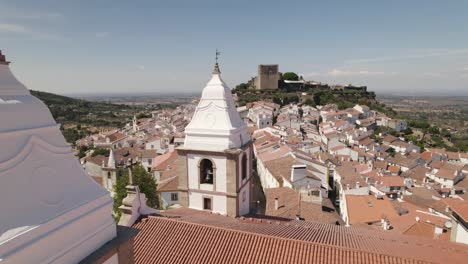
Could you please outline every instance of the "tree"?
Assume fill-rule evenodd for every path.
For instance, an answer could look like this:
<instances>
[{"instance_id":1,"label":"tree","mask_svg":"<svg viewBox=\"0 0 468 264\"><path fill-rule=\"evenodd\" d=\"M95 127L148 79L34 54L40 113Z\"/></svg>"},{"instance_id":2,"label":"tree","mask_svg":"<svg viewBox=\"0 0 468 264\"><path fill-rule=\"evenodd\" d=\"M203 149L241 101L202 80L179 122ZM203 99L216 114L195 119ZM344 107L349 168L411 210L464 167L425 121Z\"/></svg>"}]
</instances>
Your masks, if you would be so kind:
<instances>
[{"instance_id":1,"label":"tree","mask_svg":"<svg viewBox=\"0 0 468 264\"><path fill-rule=\"evenodd\" d=\"M413 132L411 128L409 127L408 127L405 129L401 131L406 135L410 135L414 133Z\"/></svg>"},{"instance_id":2,"label":"tree","mask_svg":"<svg viewBox=\"0 0 468 264\"><path fill-rule=\"evenodd\" d=\"M109 156L110 150L108 149L96 148L93 152L91 156L94 157L98 155Z\"/></svg>"},{"instance_id":3,"label":"tree","mask_svg":"<svg viewBox=\"0 0 468 264\"><path fill-rule=\"evenodd\" d=\"M132 169L133 175L133 184L139 187L141 193L145 193L147 200L147 205L153 208L157 208L159 204L159 197L157 191L157 185L153 177L147 171L143 166L137 165ZM129 183L128 170L125 170L121 175L117 177L116 183L114 186L114 193L115 191L113 209L117 219L116 220L120 219L121 212L119 208L122 204L123 199L127 196L127 192L126 187Z\"/></svg>"},{"instance_id":4,"label":"tree","mask_svg":"<svg viewBox=\"0 0 468 264\"><path fill-rule=\"evenodd\" d=\"M86 156L86 150L87 152L90 148L87 146L80 146L79 148L79 152L77 156L81 159L82 158L85 156Z\"/></svg>"},{"instance_id":5,"label":"tree","mask_svg":"<svg viewBox=\"0 0 468 264\"><path fill-rule=\"evenodd\" d=\"M299 80L299 76L296 73L292 72L287 72L282 75L282 79L285 80L295 81Z\"/></svg>"},{"instance_id":6,"label":"tree","mask_svg":"<svg viewBox=\"0 0 468 264\"><path fill-rule=\"evenodd\" d=\"M393 148L391 147L385 151L388 153L390 153L388 154L392 157L394 157L396 153L396 150Z\"/></svg>"},{"instance_id":7,"label":"tree","mask_svg":"<svg viewBox=\"0 0 468 264\"><path fill-rule=\"evenodd\" d=\"M439 133L439 128L432 126L428 129L428 132L433 135L438 135Z\"/></svg>"},{"instance_id":8,"label":"tree","mask_svg":"<svg viewBox=\"0 0 468 264\"><path fill-rule=\"evenodd\" d=\"M136 116L137 119L146 118L150 118L153 116L150 114L141 113Z\"/></svg>"},{"instance_id":9,"label":"tree","mask_svg":"<svg viewBox=\"0 0 468 264\"><path fill-rule=\"evenodd\" d=\"M307 98L304 102L304 104L315 107L316 106L314 101L310 98Z\"/></svg>"}]
</instances>

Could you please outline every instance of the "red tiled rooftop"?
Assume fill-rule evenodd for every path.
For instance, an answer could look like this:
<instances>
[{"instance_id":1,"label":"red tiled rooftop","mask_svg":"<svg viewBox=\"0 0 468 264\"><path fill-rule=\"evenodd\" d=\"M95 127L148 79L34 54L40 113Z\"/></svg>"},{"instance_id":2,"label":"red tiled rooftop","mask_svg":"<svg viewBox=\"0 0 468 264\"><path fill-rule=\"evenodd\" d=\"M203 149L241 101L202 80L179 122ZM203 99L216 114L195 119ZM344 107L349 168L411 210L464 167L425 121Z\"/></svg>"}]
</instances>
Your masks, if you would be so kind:
<instances>
[{"instance_id":1,"label":"red tiled rooftop","mask_svg":"<svg viewBox=\"0 0 468 264\"><path fill-rule=\"evenodd\" d=\"M400 187L404 187L405 186L403 178L402 178L398 176L383 176L385 177L381 177L380 180L384 186Z\"/></svg>"},{"instance_id":2,"label":"red tiled rooftop","mask_svg":"<svg viewBox=\"0 0 468 264\"><path fill-rule=\"evenodd\" d=\"M300 221L292 221L287 224L269 220L248 218L244 219L228 217L182 208L166 212L167 217L173 218L150 217L139 222L133 226L141 230L134 240L135 263L430 263L463 263L468 256L468 246L444 241L436 241L417 237L407 236L389 232Z\"/></svg>"},{"instance_id":3,"label":"red tiled rooftop","mask_svg":"<svg viewBox=\"0 0 468 264\"><path fill-rule=\"evenodd\" d=\"M369 195L346 195L346 200L349 222L350 225L361 223L368 223L379 222L383 218L389 218L396 217L397 213L393 207L390 201L386 199L377 199L373 196Z\"/></svg>"}]
</instances>

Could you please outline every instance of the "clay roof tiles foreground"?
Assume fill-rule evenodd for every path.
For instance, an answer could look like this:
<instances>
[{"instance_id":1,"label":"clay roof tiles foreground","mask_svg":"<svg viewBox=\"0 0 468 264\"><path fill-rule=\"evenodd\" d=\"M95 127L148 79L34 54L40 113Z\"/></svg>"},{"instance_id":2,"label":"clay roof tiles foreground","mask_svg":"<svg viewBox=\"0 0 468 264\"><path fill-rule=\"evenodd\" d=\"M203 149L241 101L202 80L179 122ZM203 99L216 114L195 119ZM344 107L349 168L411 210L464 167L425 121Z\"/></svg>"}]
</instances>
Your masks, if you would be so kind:
<instances>
[{"instance_id":1,"label":"clay roof tiles foreground","mask_svg":"<svg viewBox=\"0 0 468 264\"><path fill-rule=\"evenodd\" d=\"M291 221L286 223L273 220L254 218L233 218L184 208L170 210L165 212L166 217L149 217L134 225L134 227L141 230L134 240L134 251L136 263L464 263L468 256L468 246L445 241L440 241L398 234L387 231L373 230L367 228L347 227L304 221Z\"/></svg>"},{"instance_id":2,"label":"clay roof tiles foreground","mask_svg":"<svg viewBox=\"0 0 468 264\"><path fill-rule=\"evenodd\" d=\"M135 263L419 263L418 261L401 258L320 244L282 238L246 232L208 226L155 217L151 217L134 226L141 230L135 239L134 244Z\"/></svg>"}]
</instances>

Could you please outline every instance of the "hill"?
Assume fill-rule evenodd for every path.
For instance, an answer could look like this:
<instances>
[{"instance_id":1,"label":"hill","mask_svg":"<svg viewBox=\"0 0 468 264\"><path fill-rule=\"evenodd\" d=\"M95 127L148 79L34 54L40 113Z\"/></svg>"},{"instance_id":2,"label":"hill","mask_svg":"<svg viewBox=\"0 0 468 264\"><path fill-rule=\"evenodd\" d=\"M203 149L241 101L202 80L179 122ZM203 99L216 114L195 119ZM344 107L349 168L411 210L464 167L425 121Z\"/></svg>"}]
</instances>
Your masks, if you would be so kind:
<instances>
[{"instance_id":1,"label":"hill","mask_svg":"<svg viewBox=\"0 0 468 264\"><path fill-rule=\"evenodd\" d=\"M93 102L45 92L30 90L31 94L41 100L47 105L56 121L61 124L61 129L68 143L73 143L80 138L103 129L109 129L120 128L126 124L140 108L126 105L119 105L103 102Z\"/></svg>"}]
</instances>

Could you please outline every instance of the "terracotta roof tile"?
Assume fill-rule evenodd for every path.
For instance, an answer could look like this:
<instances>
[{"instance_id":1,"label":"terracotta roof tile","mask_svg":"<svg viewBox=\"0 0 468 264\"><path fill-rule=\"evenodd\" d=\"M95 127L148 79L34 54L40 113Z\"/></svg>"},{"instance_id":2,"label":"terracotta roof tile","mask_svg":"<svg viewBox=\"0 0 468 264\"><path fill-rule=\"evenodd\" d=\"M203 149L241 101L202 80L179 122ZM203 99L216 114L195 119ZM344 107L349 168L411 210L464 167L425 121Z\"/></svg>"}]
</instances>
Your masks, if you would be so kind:
<instances>
[{"instance_id":1,"label":"terracotta roof tile","mask_svg":"<svg viewBox=\"0 0 468 264\"><path fill-rule=\"evenodd\" d=\"M269 188L265 190L266 202L266 208L265 215L284 218L292 220L298 215L306 221L313 221L332 224L335 224L337 221L341 223L342 221L330 202L323 205L320 203L314 203L301 201L301 205L299 207L299 193L292 189L287 187L282 187L278 188ZM279 209L275 210L275 198L278 198Z\"/></svg>"},{"instance_id":2,"label":"terracotta roof tile","mask_svg":"<svg viewBox=\"0 0 468 264\"><path fill-rule=\"evenodd\" d=\"M133 226L141 230L134 240L135 263L429 263L462 263L468 256L468 246L442 241L437 241L411 236L404 236L395 233L351 227L346 227L302 221L293 221L286 223L277 222L273 220L254 218L238 219L183 208L166 211L167 217L148 217Z\"/></svg>"},{"instance_id":3,"label":"terracotta roof tile","mask_svg":"<svg viewBox=\"0 0 468 264\"><path fill-rule=\"evenodd\" d=\"M397 214L390 201L386 198L382 199L378 199L373 196L369 195L346 195L346 200L349 222L350 225L361 223L368 223L379 222L383 218L389 218L396 217Z\"/></svg>"},{"instance_id":4,"label":"terracotta roof tile","mask_svg":"<svg viewBox=\"0 0 468 264\"><path fill-rule=\"evenodd\" d=\"M298 162L297 162L295 158L291 155L287 155L287 156L265 162L265 166L275 179L279 181L282 181L282 177L288 180L290 180L291 174L291 169L293 165L302 164Z\"/></svg>"}]
</instances>

